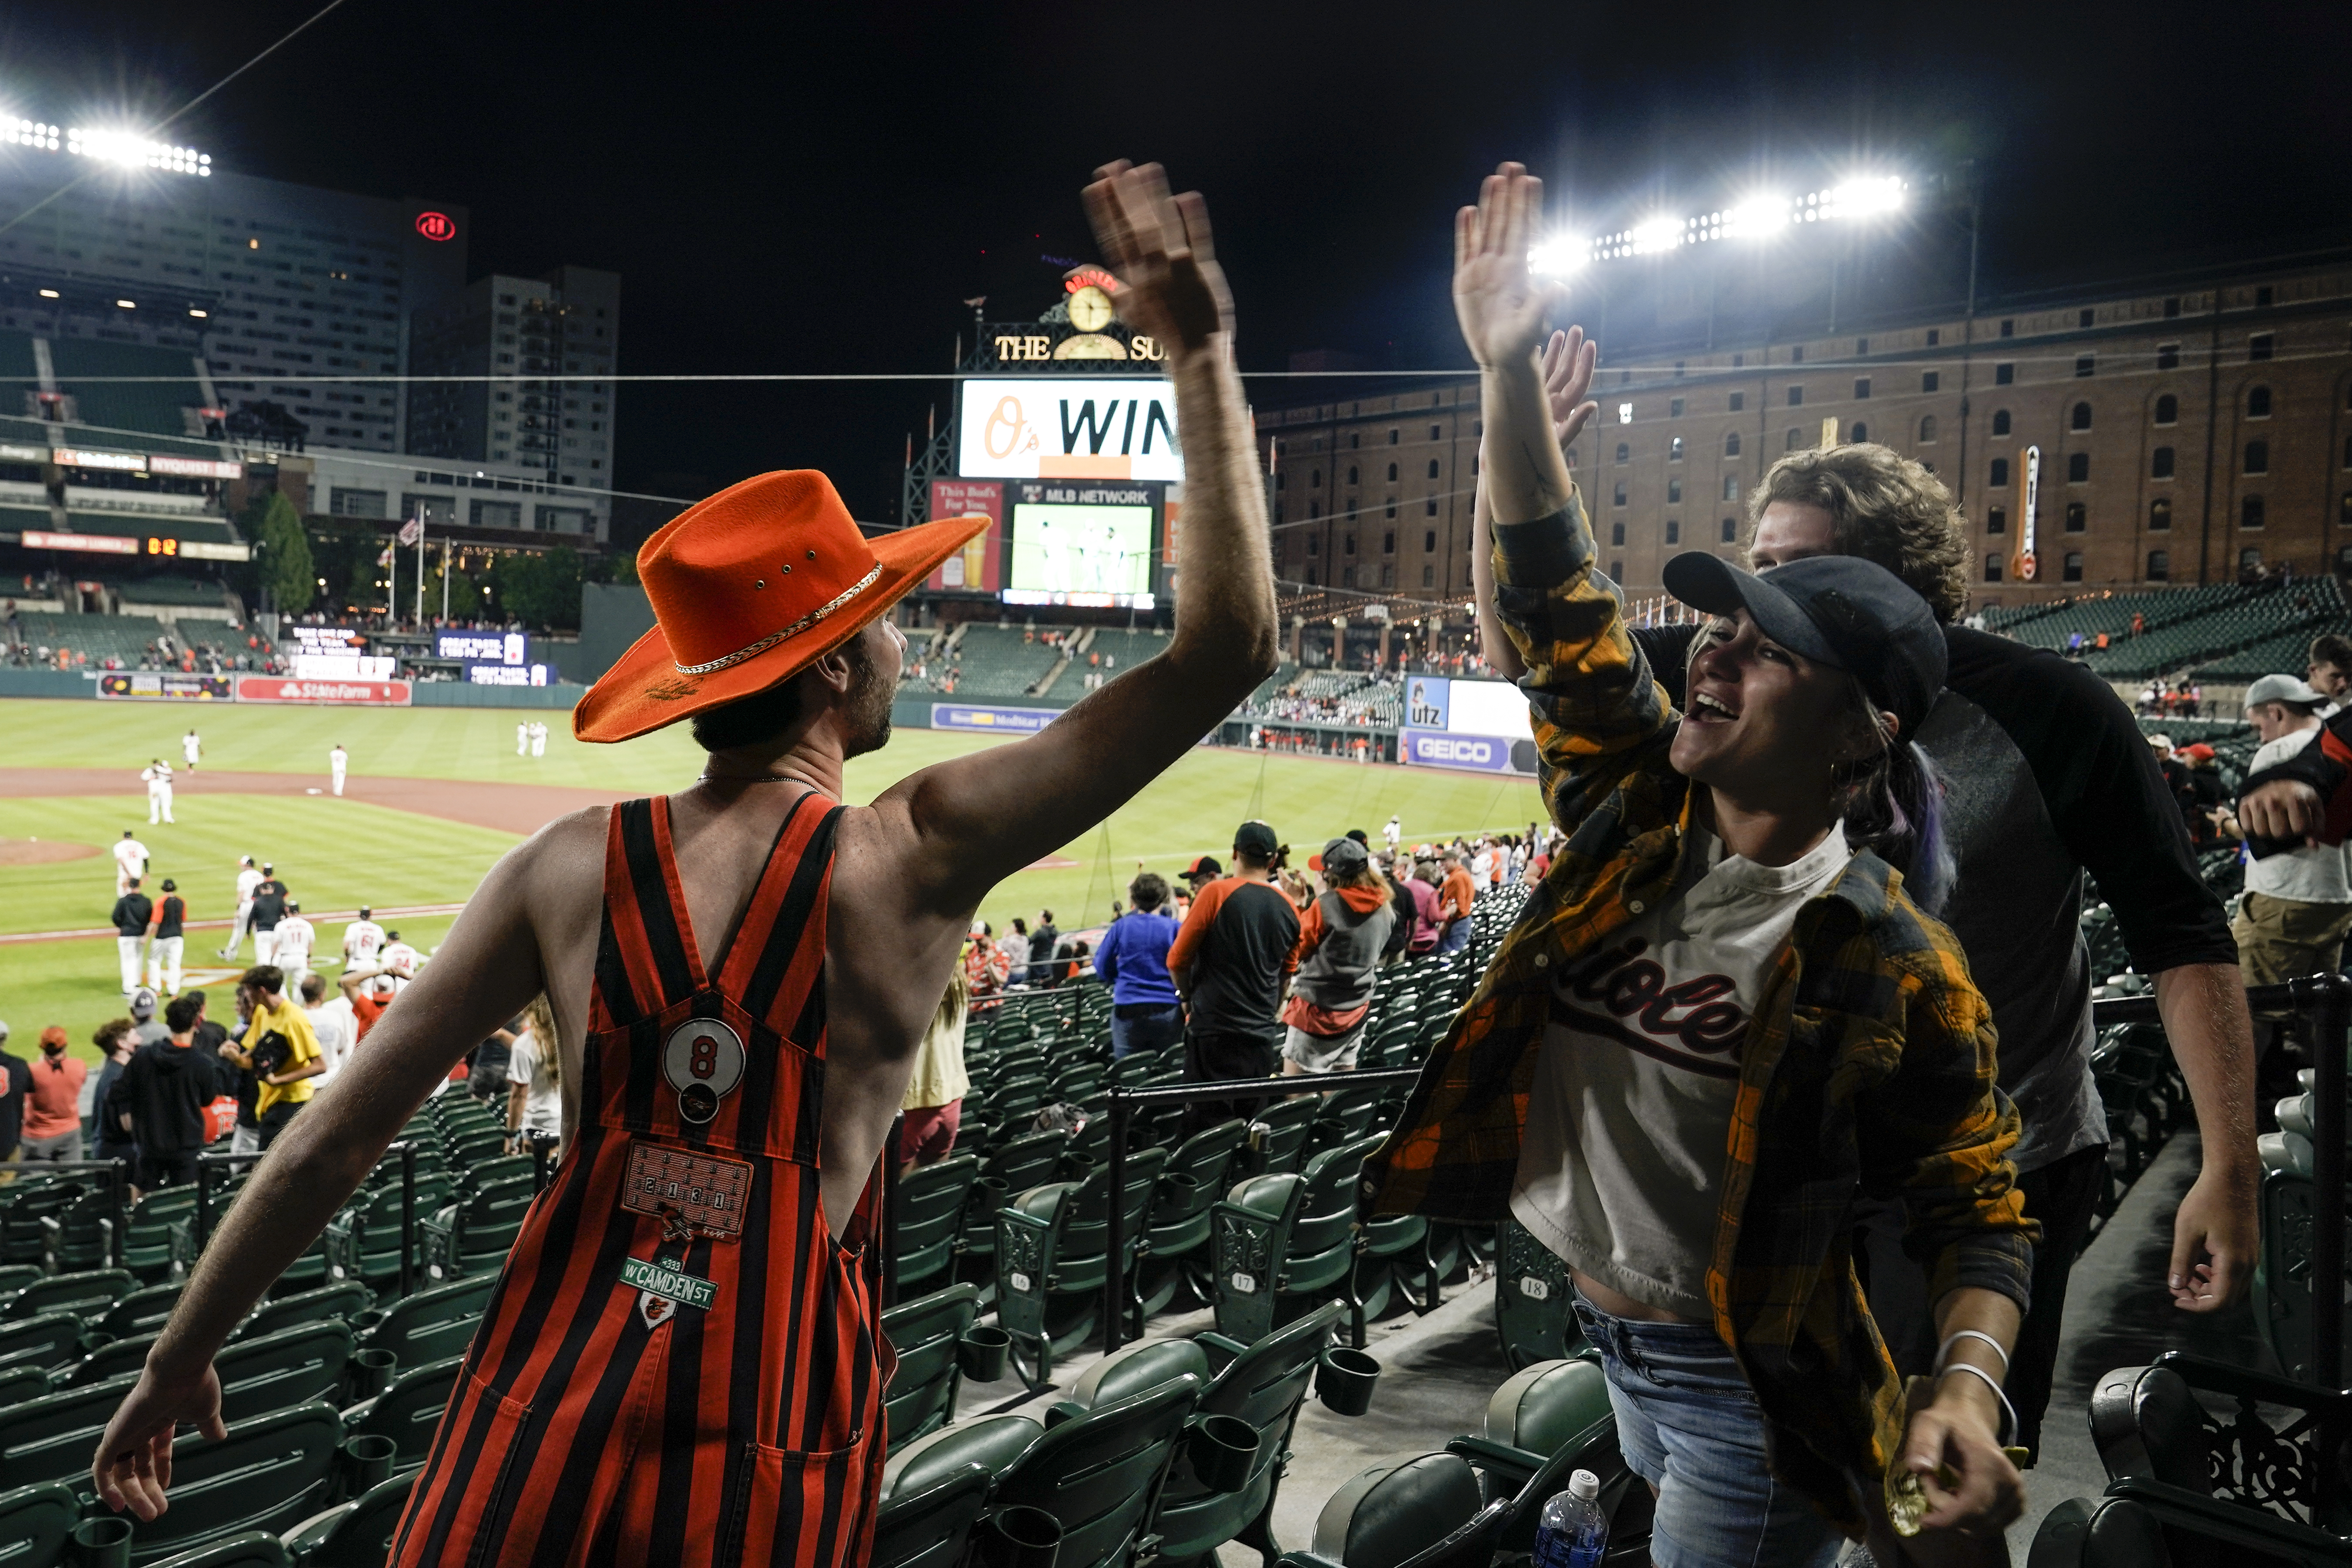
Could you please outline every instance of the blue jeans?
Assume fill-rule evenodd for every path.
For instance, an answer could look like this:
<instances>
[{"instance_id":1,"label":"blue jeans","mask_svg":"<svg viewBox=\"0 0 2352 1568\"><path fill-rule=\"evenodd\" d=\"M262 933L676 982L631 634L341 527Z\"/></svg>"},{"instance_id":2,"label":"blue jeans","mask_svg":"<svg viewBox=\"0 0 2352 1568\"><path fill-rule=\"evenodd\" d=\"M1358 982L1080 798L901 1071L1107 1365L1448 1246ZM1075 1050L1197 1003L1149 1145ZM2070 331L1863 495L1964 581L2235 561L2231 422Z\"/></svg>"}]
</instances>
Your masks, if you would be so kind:
<instances>
[{"instance_id":1,"label":"blue jeans","mask_svg":"<svg viewBox=\"0 0 2352 1568\"><path fill-rule=\"evenodd\" d=\"M1449 953L1462 951L1467 947L1473 933L1472 918L1465 915L1442 933L1437 950L1440 953Z\"/></svg>"},{"instance_id":2,"label":"blue jeans","mask_svg":"<svg viewBox=\"0 0 2352 1568\"><path fill-rule=\"evenodd\" d=\"M1631 1469L1659 1490L1650 1554L1656 1568L1826 1568L1839 1557L1844 1537L1794 1489L1768 1472L1764 1418L1738 1363L1709 1324L1625 1320L1602 1312L1579 1296L1572 1306L1586 1336L1601 1352L1622 1453Z\"/></svg>"},{"instance_id":3,"label":"blue jeans","mask_svg":"<svg viewBox=\"0 0 2352 1568\"><path fill-rule=\"evenodd\" d=\"M1181 1005L1170 1003L1167 1006L1142 1011L1133 1017L1120 1017L1115 1011L1110 1022L1114 1061L1136 1051L1160 1052L1181 1040L1183 1034Z\"/></svg>"}]
</instances>

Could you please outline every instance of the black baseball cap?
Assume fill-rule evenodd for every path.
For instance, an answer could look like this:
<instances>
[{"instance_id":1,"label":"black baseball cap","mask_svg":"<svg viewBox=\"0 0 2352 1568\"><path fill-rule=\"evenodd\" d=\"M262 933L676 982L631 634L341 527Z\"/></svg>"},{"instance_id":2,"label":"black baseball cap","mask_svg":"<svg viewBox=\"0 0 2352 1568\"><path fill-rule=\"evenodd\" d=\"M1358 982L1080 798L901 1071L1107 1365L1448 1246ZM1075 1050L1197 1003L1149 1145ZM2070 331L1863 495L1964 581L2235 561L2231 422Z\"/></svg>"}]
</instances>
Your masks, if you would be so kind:
<instances>
[{"instance_id":1,"label":"black baseball cap","mask_svg":"<svg viewBox=\"0 0 2352 1568\"><path fill-rule=\"evenodd\" d=\"M1854 556L1817 556L1792 561L1760 576L1742 571L1708 553L1689 551L1668 561L1663 573L1664 584L1675 598L1708 615L1727 615L1744 607L1766 637L1809 660L1853 672L1874 703L1899 717L1903 739L1915 738L1945 680L1948 660L1946 635L1925 600L1884 567Z\"/></svg>"},{"instance_id":2,"label":"black baseball cap","mask_svg":"<svg viewBox=\"0 0 2352 1568\"><path fill-rule=\"evenodd\" d=\"M1196 858L1181 874L1184 879L1195 882L1218 879L1223 874L1221 863L1213 856L1204 855Z\"/></svg>"},{"instance_id":3,"label":"black baseball cap","mask_svg":"<svg viewBox=\"0 0 2352 1568\"><path fill-rule=\"evenodd\" d=\"M1263 821L1253 820L1244 823L1237 828L1234 839L1234 847L1237 853L1246 853L1261 858L1273 856L1280 847L1275 829Z\"/></svg>"}]
</instances>

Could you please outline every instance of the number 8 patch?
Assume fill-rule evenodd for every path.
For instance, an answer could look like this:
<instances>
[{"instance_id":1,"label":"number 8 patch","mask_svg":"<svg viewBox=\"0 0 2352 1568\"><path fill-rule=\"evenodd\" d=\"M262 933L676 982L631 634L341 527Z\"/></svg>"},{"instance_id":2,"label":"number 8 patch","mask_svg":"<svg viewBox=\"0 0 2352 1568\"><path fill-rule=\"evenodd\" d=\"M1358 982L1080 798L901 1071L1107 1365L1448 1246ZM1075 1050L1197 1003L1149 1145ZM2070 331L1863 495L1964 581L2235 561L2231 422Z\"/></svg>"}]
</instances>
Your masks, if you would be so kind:
<instances>
[{"instance_id":1,"label":"number 8 patch","mask_svg":"<svg viewBox=\"0 0 2352 1568\"><path fill-rule=\"evenodd\" d=\"M679 1116L690 1123L706 1124L716 1116L720 1100L740 1084L748 1058L742 1040L728 1025L716 1019L696 1018L682 1023L670 1032L662 1049L664 1076L678 1095Z\"/></svg>"}]
</instances>

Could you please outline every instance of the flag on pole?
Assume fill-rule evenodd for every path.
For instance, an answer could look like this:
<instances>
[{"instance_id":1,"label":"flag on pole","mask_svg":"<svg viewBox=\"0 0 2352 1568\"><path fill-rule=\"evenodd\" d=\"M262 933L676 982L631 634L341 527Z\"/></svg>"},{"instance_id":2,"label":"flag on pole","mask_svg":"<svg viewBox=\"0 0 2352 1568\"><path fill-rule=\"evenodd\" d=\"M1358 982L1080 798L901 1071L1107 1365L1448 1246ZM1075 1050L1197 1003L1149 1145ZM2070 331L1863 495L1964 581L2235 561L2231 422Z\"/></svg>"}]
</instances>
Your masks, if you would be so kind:
<instances>
[{"instance_id":1,"label":"flag on pole","mask_svg":"<svg viewBox=\"0 0 2352 1568\"><path fill-rule=\"evenodd\" d=\"M393 555L393 547L388 545L380 553L376 563L380 566L387 566L391 563Z\"/></svg>"},{"instance_id":2,"label":"flag on pole","mask_svg":"<svg viewBox=\"0 0 2352 1568\"><path fill-rule=\"evenodd\" d=\"M400 546L406 547L417 544L423 534L423 520L419 517L410 519L404 524L397 536L397 542Z\"/></svg>"}]
</instances>

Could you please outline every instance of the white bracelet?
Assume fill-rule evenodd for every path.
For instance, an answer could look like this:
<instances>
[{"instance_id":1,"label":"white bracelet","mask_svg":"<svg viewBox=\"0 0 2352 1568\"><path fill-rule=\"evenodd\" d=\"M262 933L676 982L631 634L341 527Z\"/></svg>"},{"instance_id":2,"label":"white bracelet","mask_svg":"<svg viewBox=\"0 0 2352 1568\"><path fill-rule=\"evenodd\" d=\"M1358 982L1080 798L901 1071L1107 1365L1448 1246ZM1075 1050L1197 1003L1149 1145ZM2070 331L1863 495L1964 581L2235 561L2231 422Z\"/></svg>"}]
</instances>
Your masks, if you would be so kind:
<instances>
[{"instance_id":1,"label":"white bracelet","mask_svg":"<svg viewBox=\"0 0 2352 1568\"><path fill-rule=\"evenodd\" d=\"M1935 1363L1938 1375L1943 1369L1953 1345L1962 1339L1973 1339L1990 1345L2000 1358L2004 1376L2011 1368L2010 1353L1994 1336L1980 1331L1963 1329L1955 1331L1945 1340L1939 1348Z\"/></svg>"},{"instance_id":2,"label":"white bracelet","mask_svg":"<svg viewBox=\"0 0 2352 1568\"><path fill-rule=\"evenodd\" d=\"M2000 1382L1986 1370L1972 1363L1955 1363L1937 1373L1937 1379L1952 1371L1967 1372L1981 1379L1995 1394L2009 1422L2008 1431L2012 1441L2021 1430L2016 1413ZM2000 1440L1997 1432L1996 1442Z\"/></svg>"}]
</instances>

